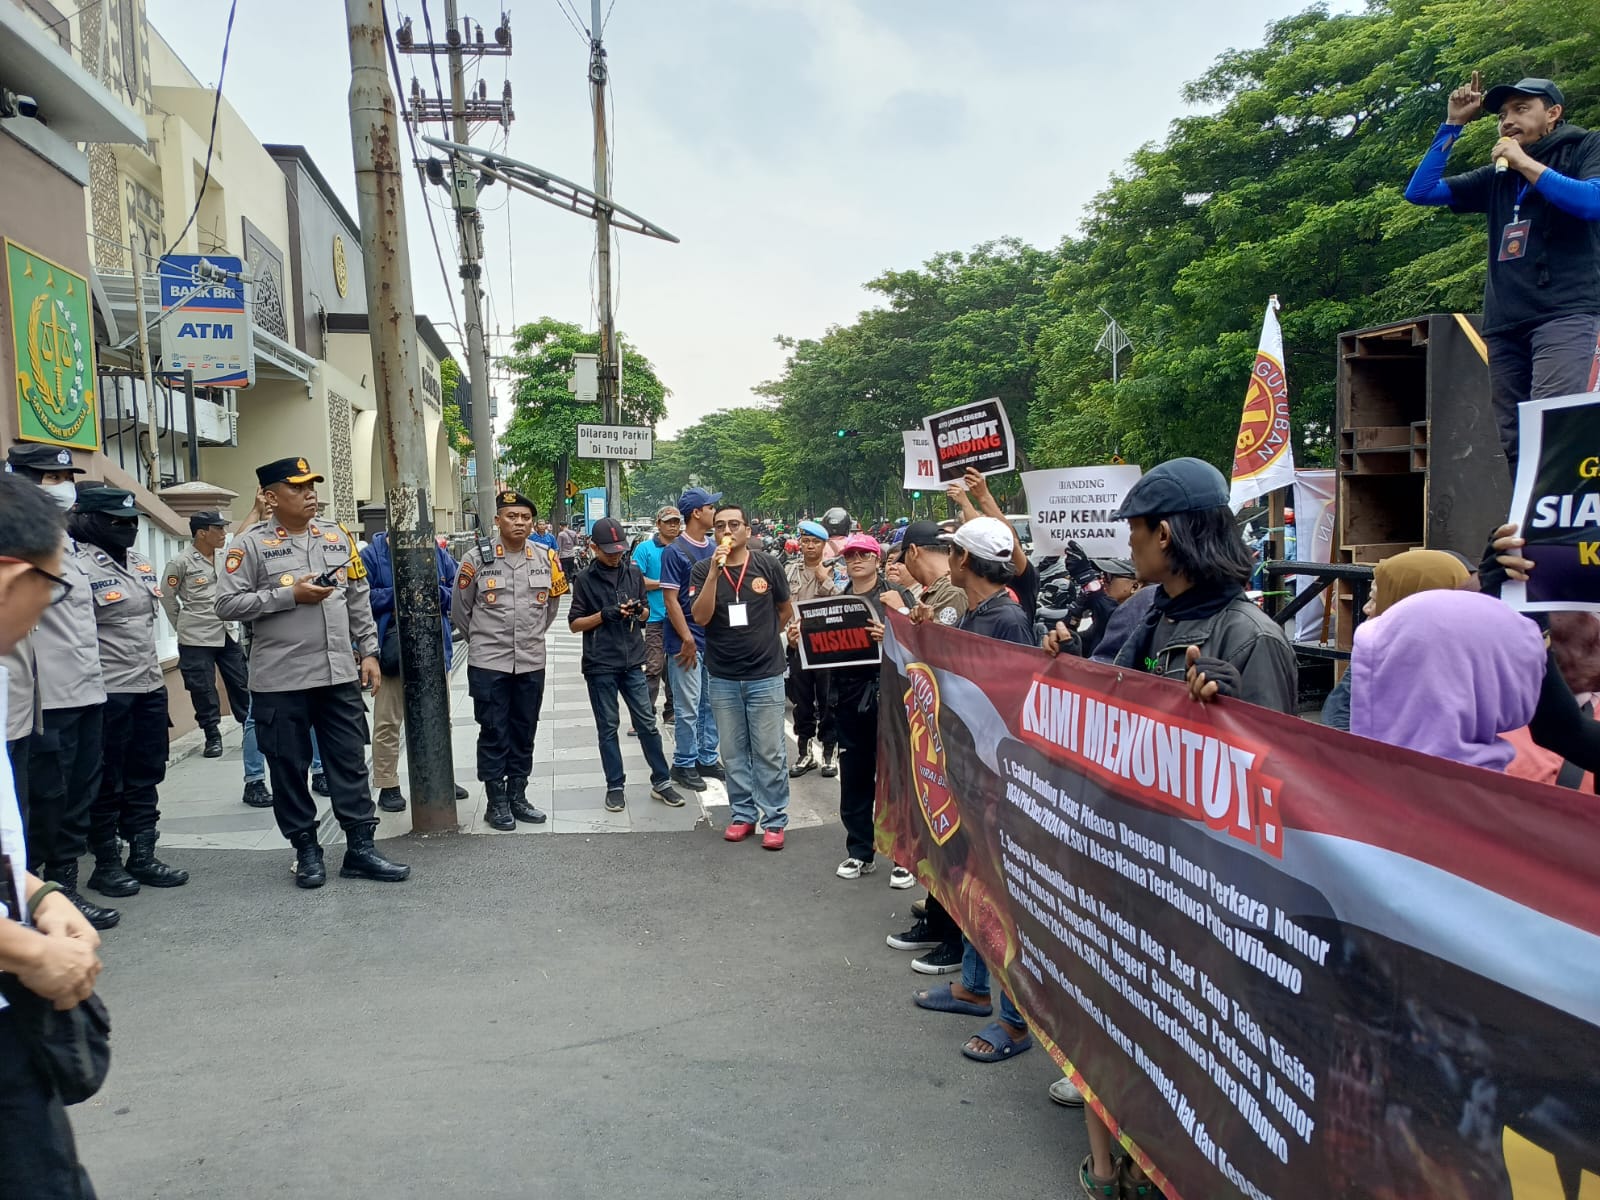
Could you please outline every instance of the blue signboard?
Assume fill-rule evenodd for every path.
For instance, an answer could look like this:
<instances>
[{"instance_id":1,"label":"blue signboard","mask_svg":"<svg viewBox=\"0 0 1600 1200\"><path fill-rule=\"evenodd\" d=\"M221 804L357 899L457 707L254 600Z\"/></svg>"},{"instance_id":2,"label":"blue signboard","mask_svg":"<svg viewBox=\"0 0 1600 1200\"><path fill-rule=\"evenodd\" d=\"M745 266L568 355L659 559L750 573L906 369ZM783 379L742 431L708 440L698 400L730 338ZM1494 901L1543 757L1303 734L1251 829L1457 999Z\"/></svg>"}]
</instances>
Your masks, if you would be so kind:
<instances>
[{"instance_id":1,"label":"blue signboard","mask_svg":"<svg viewBox=\"0 0 1600 1200\"><path fill-rule=\"evenodd\" d=\"M239 257L211 255L170 255L159 260L159 277L162 312L161 333L161 374L181 380L184 371L193 371L196 385L246 388L254 383L255 370L252 328L242 280L243 262Z\"/></svg>"}]
</instances>

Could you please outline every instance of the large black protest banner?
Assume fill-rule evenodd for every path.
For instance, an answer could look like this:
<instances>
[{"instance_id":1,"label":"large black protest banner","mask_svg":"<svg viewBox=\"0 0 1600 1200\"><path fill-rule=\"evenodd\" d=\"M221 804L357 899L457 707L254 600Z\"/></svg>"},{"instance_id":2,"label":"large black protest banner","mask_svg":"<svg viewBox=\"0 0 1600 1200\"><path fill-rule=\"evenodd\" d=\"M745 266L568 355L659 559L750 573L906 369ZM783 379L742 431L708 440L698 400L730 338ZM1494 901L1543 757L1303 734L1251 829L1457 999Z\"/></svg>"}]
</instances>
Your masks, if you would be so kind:
<instances>
[{"instance_id":1,"label":"large black protest banner","mask_svg":"<svg viewBox=\"0 0 1600 1200\"><path fill-rule=\"evenodd\" d=\"M998 398L990 398L938 413L924 419L924 428L932 441L940 484L961 479L968 468L974 468L986 475L1013 470L1015 463L1015 443L1004 406Z\"/></svg>"},{"instance_id":2,"label":"large black protest banner","mask_svg":"<svg viewBox=\"0 0 1600 1200\"><path fill-rule=\"evenodd\" d=\"M1589 1195L1600 1185L1600 838L1590 797L1396 749L1235 702L1196 706L1178 684L891 617L883 651L876 848L912 870L954 914L1053 1055L1172 1200L1230 1197L1498 1200Z\"/></svg>"},{"instance_id":3,"label":"large black protest banner","mask_svg":"<svg viewBox=\"0 0 1600 1200\"><path fill-rule=\"evenodd\" d=\"M1513 581L1504 588L1504 598L1518 608L1537 611L1600 609L1600 395L1592 393L1522 403L1519 413L1519 457L1510 520L1519 525L1527 547L1525 555L1537 564L1525 584Z\"/></svg>"},{"instance_id":4,"label":"large black protest banner","mask_svg":"<svg viewBox=\"0 0 1600 1200\"><path fill-rule=\"evenodd\" d=\"M871 636L869 627L875 618L869 602L860 596L840 595L801 601L795 606L799 622L799 653L802 669L821 669L834 667L872 665L881 661L881 646Z\"/></svg>"}]
</instances>

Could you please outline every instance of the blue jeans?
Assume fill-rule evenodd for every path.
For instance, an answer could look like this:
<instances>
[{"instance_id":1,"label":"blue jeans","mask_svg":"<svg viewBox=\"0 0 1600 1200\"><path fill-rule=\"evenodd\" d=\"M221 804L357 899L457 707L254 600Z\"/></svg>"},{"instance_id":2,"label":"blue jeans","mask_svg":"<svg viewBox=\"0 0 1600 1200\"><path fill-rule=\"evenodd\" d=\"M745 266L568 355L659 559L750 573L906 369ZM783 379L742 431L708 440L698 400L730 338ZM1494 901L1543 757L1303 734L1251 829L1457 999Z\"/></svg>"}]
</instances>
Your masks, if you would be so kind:
<instances>
[{"instance_id":1,"label":"blue jeans","mask_svg":"<svg viewBox=\"0 0 1600 1200\"><path fill-rule=\"evenodd\" d=\"M990 995L990 975L986 965L971 942L963 936L962 986L974 995L985 996ZM999 1012L1000 1018L1012 1026L1026 1028L1026 1021L1002 988Z\"/></svg>"},{"instance_id":2,"label":"blue jeans","mask_svg":"<svg viewBox=\"0 0 1600 1200\"><path fill-rule=\"evenodd\" d=\"M267 767L264 755L259 750L256 736L253 706L244 723L242 748L244 776L244 783L263 782L267 779ZM314 774L322 770L319 748L314 730L311 734L312 758L311 772Z\"/></svg>"},{"instance_id":3,"label":"blue jeans","mask_svg":"<svg viewBox=\"0 0 1600 1200\"><path fill-rule=\"evenodd\" d=\"M783 723L786 701L783 676L776 676L747 682L710 677L706 688L723 738L723 756L732 822L756 823L758 814L766 830L786 828L789 793L787 747Z\"/></svg>"},{"instance_id":4,"label":"blue jeans","mask_svg":"<svg viewBox=\"0 0 1600 1200\"><path fill-rule=\"evenodd\" d=\"M619 695L628 708L633 726L651 771L651 784L658 785L668 781L669 771L649 694L648 684L641 665L622 672L584 676L596 723L598 743L608 790L621 789L625 781L624 765L618 737L619 719Z\"/></svg>"},{"instance_id":5,"label":"blue jeans","mask_svg":"<svg viewBox=\"0 0 1600 1200\"><path fill-rule=\"evenodd\" d=\"M707 687L708 676L702 651L694 668L686 669L679 664L675 655L668 655L668 673L673 696L675 717L675 742L673 765L679 768L690 768L702 763L710 764L717 762L719 746L718 722L712 710Z\"/></svg>"}]
</instances>

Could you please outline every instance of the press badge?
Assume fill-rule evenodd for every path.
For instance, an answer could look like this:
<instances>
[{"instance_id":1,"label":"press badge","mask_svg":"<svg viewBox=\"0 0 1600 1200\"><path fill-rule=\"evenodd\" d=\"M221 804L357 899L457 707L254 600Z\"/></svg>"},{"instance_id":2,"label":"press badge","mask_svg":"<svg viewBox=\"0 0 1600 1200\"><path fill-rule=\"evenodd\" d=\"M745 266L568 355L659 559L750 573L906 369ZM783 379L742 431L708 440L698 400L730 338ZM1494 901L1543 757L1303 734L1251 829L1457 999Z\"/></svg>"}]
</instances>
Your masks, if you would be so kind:
<instances>
[{"instance_id":1,"label":"press badge","mask_svg":"<svg viewBox=\"0 0 1600 1200\"><path fill-rule=\"evenodd\" d=\"M1520 259L1525 255L1531 223L1527 218L1510 222L1504 226L1497 260L1502 262Z\"/></svg>"},{"instance_id":2,"label":"press badge","mask_svg":"<svg viewBox=\"0 0 1600 1200\"><path fill-rule=\"evenodd\" d=\"M748 625L748 607L746 603L733 603L728 606L728 626L733 627L743 627Z\"/></svg>"}]
</instances>

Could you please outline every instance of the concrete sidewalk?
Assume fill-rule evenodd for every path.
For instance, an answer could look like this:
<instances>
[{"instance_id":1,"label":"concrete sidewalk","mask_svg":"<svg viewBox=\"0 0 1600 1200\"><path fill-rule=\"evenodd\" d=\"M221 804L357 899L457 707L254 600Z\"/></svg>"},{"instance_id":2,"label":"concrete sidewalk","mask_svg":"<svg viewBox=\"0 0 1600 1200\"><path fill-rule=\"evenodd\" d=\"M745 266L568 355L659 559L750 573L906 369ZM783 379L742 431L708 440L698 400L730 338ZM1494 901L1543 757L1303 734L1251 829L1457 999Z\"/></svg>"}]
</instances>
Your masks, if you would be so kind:
<instances>
[{"instance_id":1,"label":"concrete sidewalk","mask_svg":"<svg viewBox=\"0 0 1600 1200\"><path fill-rule=\"evenodd\" d=\"M708 822L720 828L727 816L726 791L713 779L700 795L681 787L687 805L675 810L649 798L649 771L636 738L626 735L628 719L624 708L621 744L627 779L627 809L619 814L604 810L605 782L586 688L581 673L581 637L568 631L564 615L548 635L547 683L535 744L528 799L551 816L544 825L519 825L514 832L498 833L482 822L486 796L474 770L477 727L466 691L465 645L458 645L451 689L453 776L470 794L457 804L461 833L506 837L550 833L686 832ZM258 850L285 846L270 810L243 806L242 725L225 719L223 734L225 754L217 759L202 758L203 736L198 730L173 741L166 782L161 787L161 844L164 849ZM817 827L837 815L837 783L812 773L792 788L791 828ZM411 832L410 810L396 814L380 813L379 838L397 837ZM323 844L339 844L343 839L326 797L317 797ZM402 748L399 773L403 792L409 793L406 756ZM673 739L670 728L663 730L664 747L670 761Z\"/></svg>"}]
</instances>

